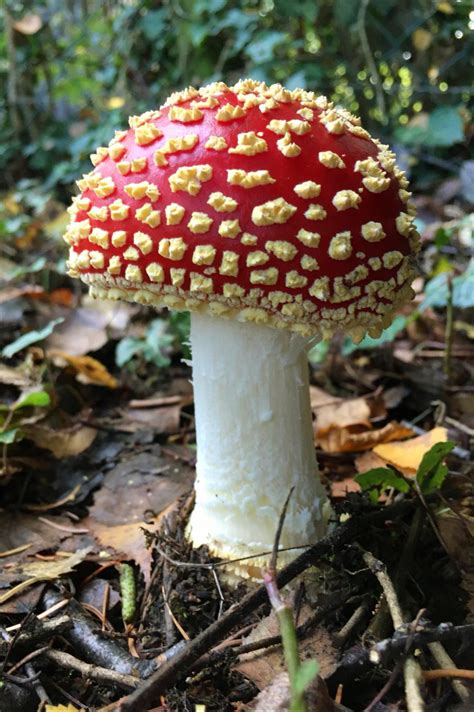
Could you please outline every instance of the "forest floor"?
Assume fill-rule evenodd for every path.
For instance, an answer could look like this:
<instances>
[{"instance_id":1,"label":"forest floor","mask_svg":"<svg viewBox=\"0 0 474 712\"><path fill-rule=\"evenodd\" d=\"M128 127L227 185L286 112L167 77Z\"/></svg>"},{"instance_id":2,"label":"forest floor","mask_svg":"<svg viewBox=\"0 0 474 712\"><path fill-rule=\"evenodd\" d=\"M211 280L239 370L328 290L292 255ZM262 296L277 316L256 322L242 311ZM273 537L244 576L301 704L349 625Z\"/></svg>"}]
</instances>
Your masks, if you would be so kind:
<instances>
[{"instance_id":1,"label":"forest floor","mask_svg":"<svg viewBox=\"0 0 474 712\"><path fill-rule=\"evenodd\" d=\"M8 276L0 288L0 458L0 711L16 710L231 711L288 709L288 687L277 622L262 584L227 586L223 567L203 548L193 551L184 534L192 503L195 451L191 372L184 362L187 319L133 305L91 300L78 284L64 276L64 252L59 237L64 225L63 207L49 202L30 208L24 230L2 246L0 272ZM338 338L311 351L311 399L317 455L322 477L333 502L335 528L323 541L305 551L279 575L283 594L293 609L303 659L316 659L320 670L308 693L308 708L317 712L406 710L405 684L419 689L428 710L474 710L474 557L473 475L474 401L474 274L472 266L473 223L447 181L434 196L416 198L423 226L422 275L416 282L416 299L377 343L368 339L357 348ZM2 202L7 219L13 220L24 208L22 195L13 193ZM229 389L238 388L229 374Z\"/></svg>"}]
</instances>

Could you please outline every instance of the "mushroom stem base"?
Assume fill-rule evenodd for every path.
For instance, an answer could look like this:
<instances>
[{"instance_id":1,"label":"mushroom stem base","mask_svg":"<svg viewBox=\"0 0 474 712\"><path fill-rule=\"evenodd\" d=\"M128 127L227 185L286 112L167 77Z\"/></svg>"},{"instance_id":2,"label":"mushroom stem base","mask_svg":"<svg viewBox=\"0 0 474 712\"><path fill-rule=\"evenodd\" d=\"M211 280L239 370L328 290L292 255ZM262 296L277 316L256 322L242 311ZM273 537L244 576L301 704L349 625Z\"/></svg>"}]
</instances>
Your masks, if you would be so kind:
<instances>
[{"instance_id":1,"label":"mushroom stem base","mask_svg":"<svg viewBox=\"0 0 474 712\"><path fill-rule=\"evenodd\" d=\"M256 558L232 566L232 574L245 577L260 577L260 567L268 562L281 510L290 488L294 487L280 542L280 548L297 547L313 543L326 533L330 511L324 490L319 480L314 447L309 396L308 367L306 355L307 341L299 335L254 324L242 323L195 313L191 316L191 338L197 443L196 503L189 522L188 535L195 546L206 544L214 554L226 560L252 556ZM294 551L280 554L279 561L282 565L300 552Z\"/></svg>"}]
</instances>

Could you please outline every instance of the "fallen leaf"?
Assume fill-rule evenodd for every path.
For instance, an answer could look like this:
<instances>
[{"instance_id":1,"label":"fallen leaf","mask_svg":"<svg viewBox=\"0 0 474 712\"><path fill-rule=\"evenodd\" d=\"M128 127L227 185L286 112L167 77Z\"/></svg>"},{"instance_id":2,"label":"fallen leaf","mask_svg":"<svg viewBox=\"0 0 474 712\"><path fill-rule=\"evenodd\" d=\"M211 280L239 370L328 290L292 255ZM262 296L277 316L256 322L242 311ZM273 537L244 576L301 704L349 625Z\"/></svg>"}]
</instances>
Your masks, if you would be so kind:
<instances>
[{"instance_id":1,"label":"fallen leaf","mask_svg":"<svg viewBox=\"0 0 474 712\"><path fill-rule=\"evenodd\" d=\"M356 426L362 426L368 429L371 428L370 416L371 414L370 408L365 398L359 398L330 403L318 407L316 411L316 420L317 434L318 438L327 433L333 428L340 429Z\"/></svg>"},{"instance_id":2,"label":"fallen leaf","mask_svg":"<svg viewBox=\"0 0 474 712\"><path fill-rule=\"evenodd\" d=\"M52 427L42 424L37 424L23 429L26 437L33 441L37 446L51 451L55 457L59 459L79 454L88 448L94 440L97 434L97 430L91 427L83 425L79 423L75 423L69 427L56 429Z\"/></svg>"},{"instance_id":3,"label":"fallen leaf","mask_svg":"<svg viewBox=\"0 0 474 712\"><path fill-rule=\"evenodd\" d=\"M191 490L195 470L179 461L173 461L163 456L159 446L154 446L148 451L131 454L106 474L102 487L94 496L94 504L90 507L89 515L82 523L102 546L110 547L116 552L138 563L147 582L150 576L152 553L147 547L142 527L155 532L160 526L164 516L172 510L180 496ZM147 512L151 515L145 523L145 517Z\"/></svg>"},{"instance_id":4,"label":"fallen leaf","mask_svg":"<svg viewBox=\"0 0 474 712\"><path fill-rule=\"evenodd\" d=\"M109 331L116 331L121 335L126 328L135 309L134 305L119 303L108 300L94 300L87 296L82 299L82 305L79 309L70 310L67 314L63 324L49 337L46 343L48 349L57 349L73 356L83 356L90 352L96 351L106 344L109 338Z\"/></svg>"},{"instance_id":5,"label":"fallen leaf","mask_svg":"<svg viewBox=\"0 0 474 712\"><path fill-rule=\"evenodd\" d=\"M134 561L143 573L146 586L150 580L153 553L152 548L146 546L146 535L144 530L154 534L159 530L164 517L175 508L177 502L173 502L152 524L143 521L111 527L94 522L89 524L93 536L101 546L112 549L116 553Z\"/></svg>"},{"instance_id":6,"label":"fallen leaf","mask_svg":"<svg viewBox=\"0 0 474 712\"><path fill-rule=\"evenodd\" d=\"M413 431L395 421L392 421L382 428L360 432L352 432L347 428L338 429L334 428L330 429L326 434L321 436L317 435L316 439L319 446L327 452L356 452L366 450L370 450L379 443L385 443L405 437L409 437L413 435Z\"/></svg>"},{"instance_id":7,"label":"fallen leaf","mask_svg":"<svg viewBox=\"0 0 474 712\"><path fill-rule=\"evenodd\" d=\"M53 561L35 561L18 566L11 572L19 578L22 578L26 576L27 578L0 596L0 605L30 586L42 581L54 580L63 575L71 572L80 563L85 559L92 548L88 547L77 551L66 558L62 557Z\"/></svg>"},{"instance_id":8,"label":"fallen leaf","mask_svg":"<svg viewBox=\"0 0 474 712\"><path fill-rule=\"evenodd\" d=\"M45 712L84 712L83 708L78 709L71 704L65 705L56 705L46 704L45 708Z\"/></svg>"},{"instance_id":9,"label":"fallen leaf","mask_svg":"<svg viewBox=\"0 0 474 712\"><path fill-rule=\"evenodd\" d=\"M461 571L462 587L467 593L469 598L466 604L472 619L474 612L474 518L470 512L472 508L472 499L470 496L466 507L461 507L462 511L456 513L451 510L445 510L435 515L437 525L444 544L449 555L456 563Z\"/></svg>"},{"instance_id":10,"label":"fallen leaf","mask_svg":"<svg viewBox=\"0 0 474 712\"><path fill-rule=\"evenodd\" d=\"M281 645L272 647L243 655L240 662L234 668L248 678L261 690L269 685L278 673L286 671ZM306 638L300 641L299 648L301 660L313 658L318 661L322 678L328 677L336 668L337 653L330 634L323 627L316 627ZM258 641L279 634L279 623L273 610L266 618L262 619L250 634L244 639L245 643ZM313 613L312 609L307 605L301 607L298 624L303 624Z\"/></svg>"},{"instance_id":11,"label":"fallen leaf","mask_svg":"<svg viewBox=\"0 0 474 712\"><path fill-rule=\"evenodd\" d=\"M435 427L434 429L420 436L399 442L396 441L389 443L380 444L373 448L374 453L379 456L387 463L392 465L408 476L414 476L416 473L424 455L430 450L432 446L439 442L446 442L448 438L446 429L442 427Z\"/></svg>"},{"instance_id":12,"label":"fallen leaf","mask_svg":"<svg viewBox=\"0 0 474 712\"><path fill-rule=\"evenodd\" d=\"M163 407L142 409L134 408L130 408L123 412L122 419L118 422L114 420L114 427L126 432L133 432L144 427L159 433L173 434L177 432L179 428L181 409L181 404L176 404Z\"/></svg>"},{"instance_id":13,"label":"fallen leaf","mask_svg":"<svg viewBox=\"0 0 474 712\"><path fill-rule=\"evenodd\" d=\"M386 467L387 464L386 461L372 451L366 451L359 455L355 458L355 462L356 468L358 473L363 473L375 468L382 467Z\"/></svg>"},{"instance_id":14,"label":"fallen leaf","mask_svg":"<svg viewBox=\"0 0 474 712\"><path fill-rule=\"evenodd\" d=\"M94 358L90 356L75 356L56 349L52 349L47 352L52 359L54 364L59 367L69 366L75 371L77 381L86 384L90 384L104 386L112 389L116 388L118 384L116 379L111 375L104 365Z\"/></svg>"},{"instance_id":15,"label":"fallen leaf","mask_svg":"<svg viewBox=\"0 0 474 712\"><path fill-rule=\"evenodd\" d=\"M43 25L41 17L37 14L27 14L20 19L13 23L14 29L22 34L27 35L32 35L36 33L41 29Z\"/></svg>"},{"instance_id":16,"label":"fallen leaf","mask_svg":"<svg viewBox=\"0 0 474 712\"><path fill-rule=\"evenodd\" d=\"M346 497L348 493L355 492L360 492L361 490L359 484L355 481L353 477L349 477L339 480L330 480L330 486L331 498L336 499L342 499Z\"/></svg>"}]
</instances>

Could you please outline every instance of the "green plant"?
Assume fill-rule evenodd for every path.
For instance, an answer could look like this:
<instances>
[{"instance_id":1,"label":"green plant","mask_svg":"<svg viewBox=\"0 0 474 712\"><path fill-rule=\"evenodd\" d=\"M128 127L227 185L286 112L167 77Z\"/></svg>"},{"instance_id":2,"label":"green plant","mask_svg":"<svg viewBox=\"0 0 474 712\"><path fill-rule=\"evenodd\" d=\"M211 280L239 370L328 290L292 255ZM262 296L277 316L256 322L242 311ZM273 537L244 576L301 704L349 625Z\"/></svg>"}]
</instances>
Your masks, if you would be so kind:
<instances>
[{"instance_id":1,"label":"green plant","mask_svg":"<svg viewBox=\"0 0 474 712\"><path fill-rule=\"evenodd\" d=\"M133 337L125 337L118 344L116 350L115 358L117 366L121 367L126 365L131 366L134 359L140 359L146 363L150 363L159 368L167 367L170 363L169 353L175 337L169 333L167 321L161 318L157 318L150 322L143 338Z\"/></svg>"},{"instance_id":2,"label":"green plant","mask_svg":"<svg viewBox=\"0 0 474 712\"><path fill-rule=\"evenodd\" d=\"M455 443L450 441L437 443L424 455L414 479L407 478L393 469L381 467L372 469L355 477L362 490L368 492L370 498L375 504L379 499L381 494L388 489L393 489L402 493L408 493L418 491L423 495L430 494L440 489L448 473L448 468L444 461L446 457L455 447Z\"/></svg>"}]
</instances>

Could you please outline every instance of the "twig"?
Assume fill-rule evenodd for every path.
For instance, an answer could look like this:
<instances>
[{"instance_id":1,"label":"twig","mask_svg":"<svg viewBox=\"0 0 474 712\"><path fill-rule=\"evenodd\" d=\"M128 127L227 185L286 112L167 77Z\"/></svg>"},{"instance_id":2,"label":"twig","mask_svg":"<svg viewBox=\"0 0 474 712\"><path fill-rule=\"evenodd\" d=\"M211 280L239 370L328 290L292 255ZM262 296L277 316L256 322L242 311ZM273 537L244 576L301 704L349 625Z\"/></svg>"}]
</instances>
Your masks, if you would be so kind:
<instances>
[{"instance_id":1,"label":"twig","mask_svg":"<svg viewBox=\"0 0 474 712\"><path fill-rule=\"evenodd\" d=\"M368 602L364 602L358 606L344 625L334 636L334 641L336 645L341 646L344 644L352 632L363 619L367 612L368 608Z\"/></svg>"},{"instance_id":2,"label":"twig","mask_svg":"<svg viewBox=\"0 0 474 712\"><path fill-rule=\"evenodd\" d=\"M456 665L443 646L439 641L436 641L428 644L428 648L433 657L439 665L443 668L456 669ZM470 697L469 692L463 683L458 680L454 680L451 682L453 689L461 700L465 703Z\"/></svg>"},{"instance_id":3,"label":"twig","mask_svg":"<svg viewBox=\"0 0 474 712\"><path fill-rule=\"evenodd\" d=\"M379 582L383 590L390 612L395 630L402 628L404 621L403 616L395 589L383 563L374 557L370 552L362 550L362 558ZM424 705L420 690L421 668L412 656L408 655L404 663L405 693L408 712L422 712Z\"/></svg>"},{"instance_id":4,"label":"twig","mask_svg":"<svg viewBox=\"0 0 474 712\"><path fill-rule=\"evenodd\" d=\"M450 623L442 623L435 627L413 632L397 632L390 638L385 639L377 643L369 649L361 647L349 650L340 662L336 670L328 680L332 684L339 681L344 683L349 682L375 665L386 666L406 653L418 647L422 647L433 641L453 642L459 645L465 640L474 641L474 624L459 626L454 626Z\"/></svg>"},{"instance_id":5,"label":"twig","mask_svg":"<svg viewBox=\"0 0 474 712\"><path fill-rule=\"evenodd\" d=\"M282 640L281 635L275 635L263 639L241 644L236 643L236 646L229 650L230 644L232 640L227 641L228 644L224 647L218 646L200 658L192 667L193 674L230 656L235 657L260 650L263 650L281 644ZM340 607L346 599L345 595L331 598L331 601L317 611L301 625L296 628L296 634L299 639L303 639L308 632L315 626L319 624L330 612Z\"/></svg>"},{"instance_id":6,"label":"twig","mask_svg":"<svg viewBox=\"0 0 474 712\"><path fill-rule=\"evenodd\" d=\"M33 651L28 654L23 658L12 666L8 671L8 674L11 675L33 659L37 657L49 649L48 645Z\"/></svg>"},{"instance_id":7,"label":"twig","mask_svg":"<svg viewBox=\"0 0 474 712\"><path fill-rule=\"evenodd\" d=\"M283 527L290 499L292 495L295 488L292 486L289 491L283 506L280 514L276 532L275 534L271 557L269 566L269 570L276 573L277 567L277 560L280 540Z\"/></svg>"},{"instance_id":8,"label":"twig","mask_svg":"<svg viewBox=\"0 0 474 712\"><path fill-rule=\"evenodd\" d=\"M75 651L91 662L98 666L110 669L126 675L135 675L143 679L149 676L157 667L155 661L136 659L112 640L102 636L99 625L90 616L86 614L78 603L71 599L68 608L72 621L72 628L66 631L64 636L73 646ZM61 598L58 593L51 589L44 594L44 601L47 606L53 605Z\"/></svg>"},{"instance_id":9,"label":"twig","mask_svg":"<svg viewBox=\"0 0 474 712\"><path fill-rule=\"evenodd\" d=\"M359 36L361 46L375 89L377 106L381 114L381 121L385 124L387 120L387 115L384 92L380 77L370 46L365 25L367 12L370 0L363 0L360 4L356 25Z\"/></svg>"},{"instance_id":10,"label":"twig","mask_svg":"<svg viewBox=\"0 0 474 712\"><path fill-rule=\"evenodd\" d=\"M90 664L83 661L66 652L50 649L44 652L43 656L56 664L67 669L72 669L78 671L86 678L103 683L113 684L125 689L136 688L140 681L139 678L123 673Z\"/></svg>"},{"instance_id":11,"label":"twig","mask_svg":"<svg viewBox=\"0 0 474 712\"><path fill-rule=\"evenodd\" d=\"M452 275L448 275L446 283L448 288L446 314L445 341L446 344L444 360L444 374L446 378L446 383L449 387L452 381L452 355L453 345L454 323L453 292Z\"/></svg>"},{"instance_id":12,"label":"twig","mask_svg":"<svg viewBox=\"0 0 474 712\"><path fill-rule=\"evenodd\" d=\"M131 695L121 701L117 709L118 712L139 712L157 699L181 676L185 675L197 660L214 645L224 638L243 618L266 602L267 596L265 587L261 586L248 594L237 604L232 607L218 620L203 631L172 659L167 662ZM278 587L284 586L307 568L336 549L340 550L343 546L352 541L361 533L366 534L368 526L383 522L393 516L401 516L413 510L413 503L406 501L366 515L352 518L305 551L281 570L277 577Z\"/></svg>"},{"instance_id":13,"label":"twig","mask_svg":"<svg viewBox=\"0 0 474 712\"><path fill-rule=\"evenodd\" d=\"M461 678L474 680L474 670L461 669L457 668L447 668L445 669L436 669L427 671L423 671L423 676L425 680L435 680L443 678ZM469 695L468 697L465 699L469 699Z\"/></svg>"},{"instance_id":14,"label":"twig","mask_svg":"<svg viewBox=\"0 0 474 712\"><path fill-rule=\"evenodd\" d=\"M15 652L20 653L48 640L56 635L65 633L72 626L72 622L69 616L64 615L50 621L41 622L38 618L34 618L33 626L32 630L24 630L16 629L20 632L14 643ZM5 654L9 643L0 641L0 654Z\"/></svg>"}]
</instances>

